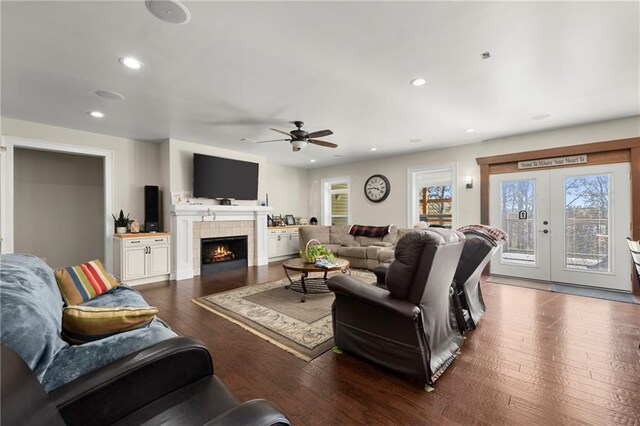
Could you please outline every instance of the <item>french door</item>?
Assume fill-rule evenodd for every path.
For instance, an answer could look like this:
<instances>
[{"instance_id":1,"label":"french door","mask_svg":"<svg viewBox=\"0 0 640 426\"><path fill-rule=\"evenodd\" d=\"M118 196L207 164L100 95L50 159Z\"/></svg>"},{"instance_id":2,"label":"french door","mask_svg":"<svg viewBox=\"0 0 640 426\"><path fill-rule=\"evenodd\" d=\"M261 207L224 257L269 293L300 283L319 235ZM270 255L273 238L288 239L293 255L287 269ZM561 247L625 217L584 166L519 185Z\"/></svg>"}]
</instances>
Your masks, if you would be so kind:
<instances>
[{"instance_id":1,"label":"french door","mask_svg":"<svg viewBox=\"0 0 640 426\"><path fill-rule=\"evenodd\" d=\"M506 231L509 239L495 255L491 264L491 272L495 274L588 286L631 292L631 273L625 239L630 233L630 163L619 163L603 165L565 168L490 175L490 224Z\"/></svg>"}]
</instances>

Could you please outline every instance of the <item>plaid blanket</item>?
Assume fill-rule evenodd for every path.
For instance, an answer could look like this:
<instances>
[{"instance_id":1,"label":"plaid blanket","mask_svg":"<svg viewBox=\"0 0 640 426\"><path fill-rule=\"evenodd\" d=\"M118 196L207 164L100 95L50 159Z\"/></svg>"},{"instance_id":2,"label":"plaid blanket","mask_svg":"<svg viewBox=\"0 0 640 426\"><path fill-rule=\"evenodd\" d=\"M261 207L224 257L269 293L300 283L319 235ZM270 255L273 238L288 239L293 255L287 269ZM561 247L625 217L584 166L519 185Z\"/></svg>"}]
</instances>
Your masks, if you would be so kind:
<instances>
[{"instance_id":1,"label":"plaid blanket","mask_svg":"<svg viewBox=\"0 0 640 426\"><path fill-rule=\"evenodd\" d=\"M373 226L357 225L353 224L349 230L349 234L355 236L378 237L383 237L390 232L388 231L392 225L384 226Z\"/></svg>"},{"instance_id":2,"label":"plaid blanket","mask_svg":"<svg viewBox=\"0 0 640 426\"><path fill-rule=\"evenodd\" d=\"M475 225L469 225L461 227L457 231L464 233L462 234L470 233L478 235L484 237L491 242L495 247L507 241L508 238L506 233L501 229L489 226L487 225L477 224Z\"/></svg>"}]
</instances>

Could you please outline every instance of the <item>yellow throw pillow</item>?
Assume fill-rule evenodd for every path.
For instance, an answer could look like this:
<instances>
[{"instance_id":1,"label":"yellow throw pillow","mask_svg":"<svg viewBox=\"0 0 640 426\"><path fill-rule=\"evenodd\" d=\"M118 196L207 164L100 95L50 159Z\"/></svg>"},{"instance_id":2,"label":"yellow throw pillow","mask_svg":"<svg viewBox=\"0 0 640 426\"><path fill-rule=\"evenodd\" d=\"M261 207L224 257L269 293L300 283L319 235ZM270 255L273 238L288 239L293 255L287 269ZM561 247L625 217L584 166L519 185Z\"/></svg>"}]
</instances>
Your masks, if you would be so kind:
<instances>
[{"instance_id":1,"label":"yellow throw pillow","mask_svg":"<svg viewBox=\"0 0 640 426\"><path fill-rule=\"evenodd\" d=\"M102 307L68 306L63 309L62 320L62 336L67 342L77 345L101 339L112 335L146 326L154 318L158 311L156 307Z\"/></svg>"},{"instance_id":2,"label":"yellow throw pillow","mask_svg":"<svg viewBox=\"0 0 640 426\"><path fill-rule=\"evenodd\" d=\"M109 274L106 271L100 260L96 259L89 262L70 267L56 269L55 274L56 280L64 300L67 305L78 305L89 300L118 286L116 280Z\"/></svg>"}]
</instances>

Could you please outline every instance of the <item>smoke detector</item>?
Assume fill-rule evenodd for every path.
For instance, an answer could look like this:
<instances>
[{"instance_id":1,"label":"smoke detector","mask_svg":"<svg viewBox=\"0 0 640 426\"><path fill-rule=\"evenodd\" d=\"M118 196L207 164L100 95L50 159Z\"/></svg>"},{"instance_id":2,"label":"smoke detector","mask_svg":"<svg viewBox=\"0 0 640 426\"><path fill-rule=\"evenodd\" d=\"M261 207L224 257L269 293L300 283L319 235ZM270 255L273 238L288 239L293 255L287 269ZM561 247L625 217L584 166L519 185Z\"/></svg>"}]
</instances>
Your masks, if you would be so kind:
<instances>
[{"instance_id":1,"label":"smoke detector","mask_svg":"<svg viewBox=\"0 0 640 426\"><path fill-rule=\"evenodd\" d=\"M145 5L150 12L159 19L165 22L175 24L187 24L190 20L191 16L187 8L183 4L176 0L146 0Z\"/></svg>"}]
</instances>

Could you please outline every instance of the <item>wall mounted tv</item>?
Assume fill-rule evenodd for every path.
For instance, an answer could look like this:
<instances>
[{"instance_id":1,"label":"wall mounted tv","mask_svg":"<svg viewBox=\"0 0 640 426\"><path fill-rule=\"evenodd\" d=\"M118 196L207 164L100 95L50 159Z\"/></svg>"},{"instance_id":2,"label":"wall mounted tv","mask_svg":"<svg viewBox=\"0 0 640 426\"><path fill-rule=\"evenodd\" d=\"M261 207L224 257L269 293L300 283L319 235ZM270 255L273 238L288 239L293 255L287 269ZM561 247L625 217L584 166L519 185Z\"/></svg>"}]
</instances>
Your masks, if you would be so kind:
<instances>
[{"instance_id":1,"label":"wall mounted tv","mask_svg":"<svg viewBox=\"0 0 640 426\"><path fill-rule=\"evenodd\" d=\"M229 159L199 154L194 154L194 197L198 198L252 200L256 200L258 191L258 178L259 164L250 162Z\"/></svg>"}]
</instances>

